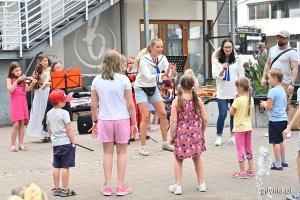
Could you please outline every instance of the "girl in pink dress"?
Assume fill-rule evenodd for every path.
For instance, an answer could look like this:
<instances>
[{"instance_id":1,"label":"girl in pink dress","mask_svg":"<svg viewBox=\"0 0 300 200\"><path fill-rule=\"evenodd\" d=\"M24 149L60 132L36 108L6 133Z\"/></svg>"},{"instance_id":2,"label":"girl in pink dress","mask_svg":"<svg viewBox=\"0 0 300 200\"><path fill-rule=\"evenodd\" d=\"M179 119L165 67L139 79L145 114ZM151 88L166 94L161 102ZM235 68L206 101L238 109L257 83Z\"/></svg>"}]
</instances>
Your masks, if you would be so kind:
<instances>
[{"instance_id":1,"label":"girl in pink dress","mask_svg":"<svg viewBox=\"0 0 300 200\"><path fill-rule=\"evenodd\" d=\"M24 139L24 124L29 121L28 108L26 97L26 92L30 91L34 86L37 80L33 79L30 85L25 84L25 75L22 75L21 68L18 62L12 62L10 65L9 72L8 76L6 80L7 89L10 94L10 106L11 122L13 126L11 136L11 146L10 150L13 152L17 152L16 141L17 135L19 139L19 150L25 151L28 149L24 145L23 141Z\"/></svg>"},{"instance_id":2,"label":"girl in pink dress","mask_svg":"<svg viewBox=\"0 0 300 200\"><path fill-rule=\"evenodd\" d=\"M177 195L182 193L181 183L182 171L182 166L183 160L192 156L198 181L197 187L198 191L202 192L206 192L206 185L204 181L203 170L203 165L202 160L200 156L202 152L206 150L204 135L207 123L207 118L204 104L198 96L194 87L195 82L194 78L190 75L183 75L180 81L180 85L178 87L178 96L174 100L172 104L171 115L170 127L171 133L171 142L174 143L174 153L175 157L174 162L174 167L175 183L169 187L169 191Z\"/></svg>"}]
</instances>

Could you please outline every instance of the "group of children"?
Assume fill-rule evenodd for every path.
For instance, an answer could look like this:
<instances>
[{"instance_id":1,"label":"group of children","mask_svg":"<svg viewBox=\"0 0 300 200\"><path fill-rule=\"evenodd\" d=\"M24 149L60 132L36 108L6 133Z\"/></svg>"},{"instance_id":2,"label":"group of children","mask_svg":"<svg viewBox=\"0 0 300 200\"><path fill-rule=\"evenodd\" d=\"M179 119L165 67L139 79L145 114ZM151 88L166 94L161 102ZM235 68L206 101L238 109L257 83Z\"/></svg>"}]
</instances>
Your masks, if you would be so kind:
<instances>
[{"instance_id":1,"label":"group of children","mask_svg":"<svg viewBox=\"0 0 300 200\"><path fill-rule=\"evenodd\" d=\"M172 103L171 110L170 125L171 143L174 144L174 167L175 183L169 187L169 191L177 195L182 193L181 181L183 160L191 157L193 160L197 177L197 183L196 187L199 192L206 192L206 186L203 173L203 163L201 157L202 152L206 150L205 139L205 134L207 122L207 118L204 104L198 96L195 88L197 81L193 75L186 74L181 77L178 87L176 97ZM51 136L53 148L53 174L54 184L53 195L62 197L76 195L76 192L69 188L69 168L75 166L75 150L76 144L74 135L71 126L70 116L67 111L62 109L66 103L70 101L71 97L65 95L65 92L61 90L54 90L49 94L49 99L53 107L47 114L46 121L48 128L48 132ZM237 156L240 169L232 175L234 178L245 179L249 176L255 176L253 165L253 156L251 140L252 129L251 120L251 115L254 105L253 99L251 96L251 88L250 81L246 78L241 78L236 81L237 92L238 93L230 109L230 114L234 116L234 128ZM25 93L29 91L37 84L42 90L50 86L45 82L46 78L42 73L47 73L46 62L43 58L40 62L41 68L39 74L39 78L35 77L30 85L27 86L24 82L25 78L22 74L20 65L15 62L11 63L7 80L7 88L11 96L11 119L13 126L11 137L11 151L23 150L27 150L23 143L24 135L24 126L29 120L28 111ZM277 170L281 170L288 165L285 159L285 154L284 139L287 132L291 127L287 125L287 116L286 112L287 102L285 92L281 85L283 74L281 70L275 68L270 70L269 75L269 81L272 88L269 92L267 101L262 101L260 106L268 110L270 119L269 126L269 143L273 144L275 160L270 169ZM128 186L124 185L124 175L121 179L122 185L118 186L119 195L125 195L131 193L132 189ZM118 56L105 56L106 62L111 65L117 62ZM106 182L104 188L100 191L105 195L112 195L111 187ZM49 90L45 90L42 98L48 99ZM98 117L94 122L93 131L102 127L95 125L98 121ZM122 163L126 166L126 151L125 149ZM19 137L19 148L16 147L16 140L17 134ZM60 175L62 176L62 189L59 185ZM136 117L134 117L132 126L136 126ZM105 171L106 178L110 179L109 172ZM246 158L248 161L248 169L246 169L245 164ZM119 132L126 138L127 132ZM131 88L131 85L126 83L126 89ZM31 111L34 118L34 106ZM107 145L106 151L112 147ZM100 141L105 144L103 137ZM291 123L292 125L296 119L293 119ZM295 116L299 116L300 110ZM117 146L117 148L123 148L123 146ZM95 138L97 133L93 132Z\"/></svg>"}]
</instances>

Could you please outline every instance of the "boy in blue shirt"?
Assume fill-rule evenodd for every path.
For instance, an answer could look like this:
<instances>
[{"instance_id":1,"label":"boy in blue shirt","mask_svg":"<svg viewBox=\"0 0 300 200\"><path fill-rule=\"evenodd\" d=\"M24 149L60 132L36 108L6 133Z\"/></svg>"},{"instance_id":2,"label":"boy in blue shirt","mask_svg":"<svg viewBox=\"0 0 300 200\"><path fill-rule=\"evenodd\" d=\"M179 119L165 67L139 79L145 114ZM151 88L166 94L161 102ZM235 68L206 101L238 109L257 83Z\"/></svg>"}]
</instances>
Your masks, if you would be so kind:
<instances>
[{"instance_id":1,"label":"boy in blue shirt","mask_svg":"<svg viewBox=\"0 0 300 200\"><path fill-rule=\"evenodd\" d=\"M273 145L273 149L275 158L275 162L271 164L271 170L283 170L283 167L289 167L285 159L285 148L284 141L283 132L287 127L288 121L288 117L286 112L287 106L287 100L285 91L281 84L283 77L283 71L278 68L272 68L269 72L268 77L270 86L273 88L269 90L268 97L268 101L261 101L260 106L268 110L269 120L268 130L269 134L269 143Z\"/></svg>"}]
</instances>

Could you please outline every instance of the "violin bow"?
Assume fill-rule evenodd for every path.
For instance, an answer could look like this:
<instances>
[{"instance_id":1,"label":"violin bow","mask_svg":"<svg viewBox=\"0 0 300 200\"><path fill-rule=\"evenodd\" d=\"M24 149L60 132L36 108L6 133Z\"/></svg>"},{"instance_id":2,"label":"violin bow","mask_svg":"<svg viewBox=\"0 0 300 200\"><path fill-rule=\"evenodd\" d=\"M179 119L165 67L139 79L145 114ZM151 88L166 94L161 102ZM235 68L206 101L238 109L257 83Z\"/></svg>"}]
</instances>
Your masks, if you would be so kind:
<instances>
[{"instance_id":1,"label":"violin bow","mask_svg":"<svg viewBox=\"0 0 300 200\"><path fill-rule=\"evenodd\" d=\"M28 68L26 70L24 74L27 75L27 74L31 67L33 62L35 59L37 55L35 55L31 61Z\"/></svg>"}]
</instances>

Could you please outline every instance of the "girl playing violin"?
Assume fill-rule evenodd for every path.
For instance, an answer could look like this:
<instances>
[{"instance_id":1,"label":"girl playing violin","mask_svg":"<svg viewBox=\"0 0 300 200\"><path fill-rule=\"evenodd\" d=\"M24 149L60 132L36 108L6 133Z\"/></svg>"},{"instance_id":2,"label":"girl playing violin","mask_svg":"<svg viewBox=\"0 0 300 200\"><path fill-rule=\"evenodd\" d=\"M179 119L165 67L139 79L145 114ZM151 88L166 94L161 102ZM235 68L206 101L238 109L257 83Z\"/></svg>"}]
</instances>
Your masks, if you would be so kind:
<instances>
[{"instance_id":1,"label":"girl playing violin","mask_svg":"<svg viewBox=\"0 0 300 200\"><path fill-rule=\"evenodd\" d=\"M18 150L27 151L27 149L24 145L24 127L25 123L28 123L29 119L28 110L28 106L26 98L26 92L30 91L33 88L37 81L36 79L33 79L30 85L25 84L25 75L22 75L20 64L17 62L12 62L10 65L8 76L6 80L7 89L10 94L10 108L12 128L11 137L11 146L10 150L13 152L17 152ZM16 143L17 135L19 140L19 148L16 147Z\"/></svg>"},{"instance_id":2,"label":"girl playing violin","mask_svg":"<svg viewBox=\"0 0 300 200\"><path fill-rule=\"evenodd\" d=\"M35 88L34 97L32 104L30 115L30 120L27 127L27 135L32 136L37 136L42 137L42 141L44 142L46 141L50 141L50 138L47 132L43 130L42 120L43 120L48 100L49 93L50 89L50 84L49 80L50 74L50 70L48 66L48 59L46 55L40 54L38 57L37 61L37 65L33 76L38 80L37 84Z\"/></svg>"}]
</instances>

